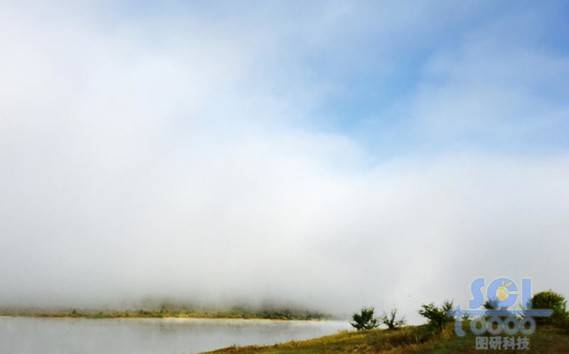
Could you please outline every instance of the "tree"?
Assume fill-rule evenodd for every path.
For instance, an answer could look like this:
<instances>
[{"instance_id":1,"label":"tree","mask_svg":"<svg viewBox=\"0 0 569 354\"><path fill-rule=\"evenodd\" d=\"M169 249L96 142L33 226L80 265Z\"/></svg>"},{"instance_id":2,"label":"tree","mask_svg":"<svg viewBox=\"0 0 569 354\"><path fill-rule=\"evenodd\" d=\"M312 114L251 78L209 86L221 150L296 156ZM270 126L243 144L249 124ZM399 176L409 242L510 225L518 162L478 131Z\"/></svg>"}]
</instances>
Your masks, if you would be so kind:
<instances>
[{"instance_id":1,"label":"tree","mask_svg":"<svg viewBox=\"0 0 569 354\"><path fill-rule=\"evenodd\" d=\"M453 301L447 300L443 302L442 308L443 310L446 314L448 319L451 321L454 319L453 314L454 309L454 305Z\"/></svg>"},{"instance_id":2,"label":"tree","mask_svg":"<svg viewBox=\"0 0 569 354\"><path fill-rule=\"evenodd\" d=\"M486 310L500 310L499 304L499 300L497 299L489 299L483 305Z\"/></svg>"},{"instance_id":3,"label":"tree","mask_svg":"<svg viewBox=\"0 0 569 354\"><path fill-rule=\"evenodd\" d=\"M438 307L433 303L427 304L423 304L419 312L420 315L428 319L430 326L435 329L441 331L443 330L447 323L452 322L454 319L453 314L454 306L452 301L445 301L442 306Z\"/></svg>"},{"instance_id":4,"label":"tree","mask_svg":"<svg viewBox=\"0 0 569 354\"><path fill-rule=\"evenodd\" d=\"M528 308L535 309L549 309L553 311L552 317L548 318L536 318L536 321L542 323L558 323L562 322L568 315L566 308L566 301L564 296L551 290L540 292L534 295L528 305Z\"/></svg>"},{"instance_id":5,"label":"tree","mask_svg":"<svg viewBox=\"0 0 569 354\"><path fill-rule=\"evenodd\" d=\"M503 320L504 320L509 316L507 315L502 315L496 316L497 312L493 312L492 316L491 317L488 313L490 311L507 311L508 309L507 307L503 307L499 306L499 300L495 298L490 298L484 303L484 307L487 311L487 315L483 316L487 319L493 317L497 317Z\"/></svg>"},{"instance_id":6,"label":"tree","mask_svg":"<svg viewBox=\"0 0 569 354\"><path fill-rule=\"evenodd\" d=\"M379 326L378 320L374 318L374 312L375 310L372 306L367 308L362 308L359 314L357 312L352 316L353 322L350 322L351 325L359 331L363 330L367 330L375 328Z\"/></svg>"},{"instance_id":7,"label":"tree","mask_svg":"<svg viewBox=\"0 0 569 354\"><path fill-rule=\"evenodd\" d=\"M393 309L388 313L390 314L384 313L381 319L381 322L387 326L389 330L394 330L399 328L405 324L405 319L402 317L398 319L397 316L397 309Z\"/></svg>"}]
</instances>

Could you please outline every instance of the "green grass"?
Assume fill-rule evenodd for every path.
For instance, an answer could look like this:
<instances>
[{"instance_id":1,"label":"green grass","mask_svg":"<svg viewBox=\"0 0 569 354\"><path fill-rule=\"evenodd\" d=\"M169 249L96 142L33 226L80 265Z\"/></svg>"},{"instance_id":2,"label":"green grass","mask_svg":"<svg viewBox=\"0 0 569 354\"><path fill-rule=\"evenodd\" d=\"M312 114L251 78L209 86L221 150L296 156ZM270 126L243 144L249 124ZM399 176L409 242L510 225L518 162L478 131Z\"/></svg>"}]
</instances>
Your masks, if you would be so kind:
<instances>
[{"instance_id":1,"label":"green grass","mask_svg":"<svg viewBox=\"0 0 569 354\"><path fill-rule=\"evenodd\" d=\"M276 353L303 354L334 353L431 353L441 354L462 353L511 353L516 352L511 350L475 350L475 336L469 335L461 338L456 336L450 326L441 333L434 333L424 326L412 326L392 331L378 329L362 332L345 331L338 334L304 341L295 341L269 346L228 347L210 353L238 353L242 354L251 353L278 354ZM554 327L541 327L534 335L530 336L530 350L517 352L542 353L569 353L569 335L562 330Z\"/></svg>"}]
</instances>

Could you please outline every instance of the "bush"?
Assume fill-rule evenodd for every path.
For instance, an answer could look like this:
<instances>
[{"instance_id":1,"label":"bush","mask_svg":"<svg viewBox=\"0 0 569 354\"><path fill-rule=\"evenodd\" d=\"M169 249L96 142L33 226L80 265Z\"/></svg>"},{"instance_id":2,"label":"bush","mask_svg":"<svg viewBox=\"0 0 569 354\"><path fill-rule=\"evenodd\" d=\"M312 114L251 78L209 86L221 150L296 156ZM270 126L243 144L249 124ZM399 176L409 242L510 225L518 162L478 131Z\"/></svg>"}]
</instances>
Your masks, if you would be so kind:
<instances>
[{"instance_id":1,"label":"bush","mask_svg":"<svg viewBox=\"0 0 569 354\"><path fill-rule=\"evenodd\" d=\"M372 306L367 308L362 308L359 314L357 312L352 316L353 322L350 322L351 325L359 331L363 330L367 330L375 328L379 326L378 320L374 318L374 312L375 310Z\"/></svg>"},{"instance_id":2,"label":"bush","mask_svg":"<svg viewBox=\"0 0 569 354\"><path fill-rule=\"evenodd\" d=\"M497 310L504 309L506 308L502 308L497 304L499 304L499 300L495 299L489 299L483 305L486 310Z\"/></svg>"},{"instance_id":3,"label":"bush","mask_svg":"<svg viewBox=\"0 0 569 354\"><path fill-rule=\"evenodd\" d=\"M484 306L485 310L490 311L507 311L508 309L507 307L503 307L499 306L499 300L497 299L490 299L485 302L483 306ZM500 316L495 316L504 320L509 316L507 315L502 315ZM490 316L489 315L485 315L483 316L487 319L494 317L494 315Z\"/></svg>"},{"instance_id":4,"label":"bush","mask_svg":"<svg viewBox=\"0 0 569 354\"><path fill-rule=\"evenodd\" d=\"M533 296L528 307L532 309L549 309L553 311L552 317L546 318L536 318L536 322L549 324L556 323L562 323L568 315L566 308L566 301L563 295L557 293L551 290L540 292Z\"/></svg>"},{"instance_id":5,"label":"bush","mask_svg":"<svg viewBox=\"0 0 569 354\"><path fill-rule=\"evenodd\" d=\"M384 313L382 319L381 317L381 322L387 326L389 330L394 330L399 328L405 324L405 319L402 317L398 319L397 316L397 309L392 309L389 314L385 313Z\"/></svg>"},{"instance_id":6,"label":"bush","mask_svg":"<svg viewBox=\"0 0 569 354\"><path fill-rule=\"evenodd\" d=\"M442 331L446 325L448 323L452 322L454 319L452 312L454 310L454 306L452 301L445 301L441 307L437 306L433 303L423 305L419 313L422 316L428 319L429 324L432 328L437 330Z\"/></svg>"}]
</instances>

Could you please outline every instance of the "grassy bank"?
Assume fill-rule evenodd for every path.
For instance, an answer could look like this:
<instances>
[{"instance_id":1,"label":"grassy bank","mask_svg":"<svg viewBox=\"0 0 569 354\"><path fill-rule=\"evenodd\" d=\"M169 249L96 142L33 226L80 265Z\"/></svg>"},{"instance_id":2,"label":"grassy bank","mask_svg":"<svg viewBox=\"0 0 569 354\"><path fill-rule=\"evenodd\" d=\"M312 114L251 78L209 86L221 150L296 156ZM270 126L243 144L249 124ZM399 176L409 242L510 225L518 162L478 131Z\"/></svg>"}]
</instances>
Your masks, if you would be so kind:
<instances>
[{"instance_id":1,"label":"grassy bank","mask_svg":"<svg viewBox=\"0 0 569 354\"><path fill-rule=\"evenodd\" d=\"M303 341L295 341L269 346L230 347L211 352L209 353L263 353L267 354L288 353L292 354L343 353L435 353L440 354L463 353L493 353L516 352L511 350L476 350L474 336L470 335L460 338L455 335L451 327L447 328L444 332L435 334L425 326L411 326L394 331L382 330L378 329L360 332L347 331L334 335ZM543 327L538 329L536 333L530 337L530 351L517 351L517 352L542 353L569 353L569 335L561 330L553 327Z\"/></svg>"},{"instance_id":2,"label":"grassy bank","mask_svg":"<svg viewBox=\"0 0 569 354\"><path fill-rule=\"evenodd\" d=\"M329 317L321 313L310 311L272 308L268 309L231 308L226 310L204 310L182 309L138 310L123 310L119 311L109 310L104 311L92 310L77 310L75 309L62 311L20 310L8 310L0 311L0 316L27 317L52 318L75 318L98 319L127 318L195 318L218 319L224 318L233 319L261 319L284 320L319 320Z\"/></svg>"}]
</instances>

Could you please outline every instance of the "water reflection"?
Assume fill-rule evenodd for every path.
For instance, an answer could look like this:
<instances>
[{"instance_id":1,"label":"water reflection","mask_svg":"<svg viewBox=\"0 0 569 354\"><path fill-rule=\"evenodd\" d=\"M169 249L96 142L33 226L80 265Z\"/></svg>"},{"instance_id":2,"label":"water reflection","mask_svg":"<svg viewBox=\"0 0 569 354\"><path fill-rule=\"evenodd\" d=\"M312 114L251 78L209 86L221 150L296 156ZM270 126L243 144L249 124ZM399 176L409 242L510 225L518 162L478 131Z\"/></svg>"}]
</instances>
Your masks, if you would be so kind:
<instances>
[{"instance_id":1,"label":"water reflection","mask_svg":"<svg viewBox=\"0 0 569 354\"><path fill-rule=\"evenodd\" d=\"M348 328L347 322L325 321L281 321L247 320L177 319L102 319L98 320L76 319L45 319L0 317L0 353L24 354L49 353L66 354L114 353L119 354L170 353L174 354L193 353L231 345L262 344L269 344L296 339L305 339L333 333Z\"/></svg>"}]
</instances>

